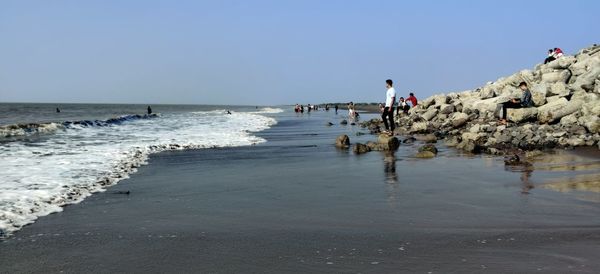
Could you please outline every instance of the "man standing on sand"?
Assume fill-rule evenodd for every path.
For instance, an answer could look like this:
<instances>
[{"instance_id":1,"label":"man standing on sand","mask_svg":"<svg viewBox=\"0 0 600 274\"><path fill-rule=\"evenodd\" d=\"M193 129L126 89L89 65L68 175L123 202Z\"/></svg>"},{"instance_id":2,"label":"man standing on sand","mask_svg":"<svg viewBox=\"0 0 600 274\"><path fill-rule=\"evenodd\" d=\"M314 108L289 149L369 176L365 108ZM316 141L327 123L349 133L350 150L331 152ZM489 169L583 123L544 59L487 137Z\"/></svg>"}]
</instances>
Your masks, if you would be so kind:
<instances>
[{"instance_id":1,"label":"man standing on sand","mask_svg":"<svg viewBox=\"0 0 600 274\"><path fill-rule=\"evenodd\" d=\"M383 110L382 117L386 131L389 135L393 135L393 133L395 126L393 117L394 107L394 103L396 99L396 92L393 86L393 81L390 79L386 79L386 88L387 88L385 105Z\"/></svg>"}]
</instances>

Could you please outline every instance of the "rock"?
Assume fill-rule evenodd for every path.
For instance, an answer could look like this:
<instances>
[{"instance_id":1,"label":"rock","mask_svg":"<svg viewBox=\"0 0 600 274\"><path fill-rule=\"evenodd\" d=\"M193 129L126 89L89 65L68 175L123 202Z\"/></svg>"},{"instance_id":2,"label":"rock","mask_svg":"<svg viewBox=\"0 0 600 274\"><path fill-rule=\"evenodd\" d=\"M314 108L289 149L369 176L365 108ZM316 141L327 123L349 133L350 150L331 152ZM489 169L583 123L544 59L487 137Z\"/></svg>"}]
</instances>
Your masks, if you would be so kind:
<instances>
[{"instance_id":1,"label":"rock","mask_svg":"<svg viewBox=\"0 0 600 274\"><path fill-rule=\"evenodd\" d=\"M560 98L563 100L558 100L550 104L547 104L538 108L538 119L540 123L550 123L556 121L565 116L571 114L580 109L583 104L583 101L577 100L568 101L564 98Z\"/></svg>"},{"instance_id":2,"label":"rock","mask_svg":"<svg viewBox=\"0 0 600 274\"><path fill-rule=\"evenodd\" d=\"M489 85L485 85L480 91L480 98L482 99L486 99L495 97L495 92L493 87Z\"/></svg>"},{"instance_id":3,"label":"rock","mask_svg":"<svg viewBox=\"0 0 600 274\"><path fill-rule=\"evenodd\" d=\"M434 109L430 109L425 113L421 116L421 117L427 121L429 121L433 119L438 113L438 110L433 108Z\"/></svg>"},{"instance_id":4,"label":"rock","mask_svg":"<svg viewBox=\"0 0 600 274\"><path fill-rule=\"evenodd\" d=\"M452 126L456 128L460 127L465 124L468 120L469 116L467 114L463 113L455 113L451 116L450 120L452 124Z\"/></svg>"},{"instance_id":5,"label":"rock","mask_svg":"<svg viewBox=\"0 0 600 274\"><path fill-rule=\"evenodd\" d=\"M356 132L355 136L356 135L357 136L361 136L366 134L362 132Z\"/></svg>"},{"instance_id":6,"label":"rock","mask_svg":"<svg viewBox=\"0 0 600 274\"><path fill-rule=\"evenodd\" d=\"M353 123L351 123L349 124L353 126L357 124L355 122L351 122Z\"/></svg>"},{"instance_id":7,"label":"rock","mask_svg":"<svg viewBox=\"0 0 600 274\"><path fill-rule=\"evenodd\" d=\"M405 139L402 142L406 144L411 144L415 142L416 140L417 139L413 137L409 137Z\"/></svg>"},{"instance_id":8,"label":"rock","mask_svg":"<svg viewBox=\"0 0 600 274\"><path fill-rule=\"evenodd\" d=\"M514 155L509 156L504 159L505 165L510 166L531 166L531 164L527 162L522 160L518 155L514 154Z\"/></svg>"},{"instance_id":9,"label":"rock","mask_svg":"<svg viewBox=\"0 0 600 274\"><path fill-rule=\"evenodd\" d=\"M339 123L342 125L347 125L348 123L348 121L347 120L343 120Z\"/></svg>"},{"instance_id":10,"label":"rock","mask_svg":"<svg viewBox=\"0 0 600 274\"><path fill-rule=\"evenodd\" d=\"M570 91L565 83L561 82L557 82L557 83L552 84L548 90L548 96L557 95L560 97L564 97L569 95L570 93Z\"/></svg>"},{"instance_id":11,"label":"rock","mask_svg":"<svg viewBox=\"0 0 600 274\"><path fill-rule=\"evenodd\" d=\"M388 150L392 151L397 149L400 145L400 141L395 137L386 135L387 134L380 134L378 138L378 143L382 146L383 150Z\"/></svg>"},{"instance_id":12,"label":"rock","mask_svg":"<svg viewBox=\"0 0 600 274\"><path fill-rule=\"evenodd\" d=\"M410 131L414 133L422 132L426 132L428 127L428 123L426 122L415 122L417 123L413 123L413 124Z\"/></svg>"},{"instance_id":13,"label":"rock","mask_svg":"<svg viewBox=\"0 0 600 274\"><path fill-rule=\"evenodd\" d=\"M333 126L334 124L330 122L326 123L326 126Z\"/></svg>"},{"instance_id":14,"label":"rock","mask_svg":"<svg viewBox=\"0 0 600 274\"><path fill-rule=\"evenodd\" d=\"M573 56L564 56L560 58L547 64L546 67L553 69L563 69L567 68L577 61L577 59Z\"/></svg>"},{"instance_id":15,"label":"rock","mask_svg":"<svg viewBox=\"0 0 600 274\"><path fill-rule=\"evenodd\" d=\"M463 141L478 141L482 135L481 135L478 133L464 132L461 136Z\"/></svg>"},{"instance_id":16,"label":"rock","mask_svg":"<svg viewBox=\"0 0 600 274\"><path fill-rule=\"evenodd\" d=\"M478 133L480 130L480 125L478 124L473 125L470 129L469 127L469 132L474 133Z\"/></svg>"},{"instance_id":17,"label":"rock","mask_svg":"<svg viewBox=\"0 0 600 274\"><path fill-rule=\"evenodd\" d=\"M455 147L460 143L458 139L458 137L454 136L451 137L445 140L445 142L446 146L451 147Z\"/></svg>"},{"instance_id":18,"label":"rock","mask_svg":"<svg viewBox=\"0 0 600 274\"><path fill-rule=\"evenodd\" d=\"M546 103L546 97L548 92L548 88L547 84L538 84L534 85L531 89L532 96L532 100L535 106L540 106Z\"/></svg>"},{"instance_id":19,"label":"rock","mask_svg":"<svg viewBox=\"0 0 600 274\"><path fill-rule=\"evenodd\" d=\"M417 140L427 143L433 143L437 142L437 137L433 134L419 134L421 135L416 135L413 137Z\"/></svg>"},{"instance_id":20,"label":"rock","mask_svg":"<svg viewBox=\"0 0 600 274\"><path fill-rule=\"evenodd\" d=\"M544 83L554 83L559 82L566 83L569 78L570 78L571 74L572 73L568 70L561 70L563 71L551 72L542 74L542 79L540 80Z\"/></svg>"},{"instance_id":21,"label":"rock","mask_svg":"<svg viewBox=\"0 0 600 274\"><path fill-rule=\"evenodd\" d=\"M440 113L443 114L448 114L453 113L455 109L453 105L449 104L442 104L440 107Z\"/></svg>"},{"instance_id":22,"label":"rock","mask_svg":"<svg viewBox=\"0 0 600 274\"><path fill-rule=\"evenodd\" d=\"M433 158L437 155L436 154L429 151L422 151L415 154L416 159L417 158Z\"/></svg>"},{"instance_id":23,"label":"rock","mask_svg":"<svg viewBox=\"0 0 600 274\"><path fill-rule=\"evenodd\" d=\"M427 144L425 145L424 145L419 148L419 152L422 152L427 151L433 153L433 154L437 154L438 152L437 148L433 145L431 144Z\"/></svg>"},{"instance_id":24,"label":"rock","mask_svg":"<svg viewBox=\"0 0 600 274\"><path fill-rule=\"evenodd\" d=\"M336 138L336 144L335 142L336 147L341 148L348 148L350 145L350 140L348 136L346 135L341 135Z\"/></svg>"},{"instance_id":25,"label":"rock","mask_svg":"<svg viewBox=\"0 0 600 274\"><path fill-rule=\"evenodd\" d=\"M577 113L573 113L573 114L568 115L561 118L560 120L560 124L565 125L572 125L577 123L578 119Z\"/></svg>"},{"instance_id":26,"label":"rock","mask_svg":"<svg viewBox=\"0 0 600 274\"><path fill-rule=\"evenodd\" d=\"M507 112L507 119L513 122L518 123L525 121L532 120L536 119L538 114L538 109L534 107L530 107L528 108L512 109L508 109Z\"/></svg>"},{"instance_id":27,"label":"rock","mask_svg":"<svg viewBox=\"0 0 600 274\"><path fill-rule=\"evenodd\" d=\"M583 116L578 119L579 124L583 125L587 130L589 132L593 134L598 133L600 133L600 119L598 115L591 115L587 116Z\"/></svg>"},{"instance_id":28,"label":"rock","mask_svg":"<svg viewBox=\"0 0 600 274\"><path fill-rule=\"evenodd\" d=\"M594 90L594 84L597 78L600 74L600 66L595 66L588 71L577 77L576 81L571 85L572 87L575 91L579 90L592 91Z\"/></svg>"},{"instance_id":29,"label":"rock","mask_svg":"<svg viewBox=\"0 0 600 274\"><path fill-rule=\"evenodd\" d=\"M370 141L366 143L366 146L372 151L380 151L384 150L381 144L374 142Z\"/></svg>"},{"instance_id":30,"label":"rock","mask_svg":"<svg viewBox=\"0 0 600 274\"><path fill-rule=\"evenodd\" d=\"M356 143L353 148L353 152L357 154L363 154L369 152L371 150L367 145L359 143Z\"/></svg>"}]
</instances>

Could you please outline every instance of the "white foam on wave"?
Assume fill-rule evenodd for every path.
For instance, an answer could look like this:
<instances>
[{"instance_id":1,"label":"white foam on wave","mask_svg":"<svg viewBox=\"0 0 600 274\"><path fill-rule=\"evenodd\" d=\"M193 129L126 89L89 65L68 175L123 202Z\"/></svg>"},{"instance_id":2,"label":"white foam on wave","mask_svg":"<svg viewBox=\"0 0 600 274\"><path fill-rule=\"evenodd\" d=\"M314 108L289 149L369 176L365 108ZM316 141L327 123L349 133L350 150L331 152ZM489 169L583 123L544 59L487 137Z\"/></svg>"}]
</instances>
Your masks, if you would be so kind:
<instances>
[{"instance_id":1,"label":"white foam on wave","mask_svg":"<svg viewBox=\"0 0 600 274\"><path fill-rule=\"evenodd\" d=\"M285 110L278 108L265 107L254 113L272 114L281 113Z\"/></svg>"},{"instance_id":2,"label":"white foam on wave","mask_svg":"<svg viewBox=\"0 0 600 274\"><path fill-rule=\"evenodd\" d=\"M76 203L95 192L101 191L125 178L146 162L149 154L166 150L242 146L260 143L266 140L251 134L268 128L276 123L275 119L254 113L235 112L228 116L221 111L167 114L158 119L141 120L105 127L72 127L66 130L58 131L52 136L36 143L18 142L11 142L0 145L0 237L8 235L25 225L34 222L38 217L61 211L64 205Z\"/></svg>"},{"instance_id":3,"label":"white foam on wave","mask_svg":"<svg viewBox=\"0 0 600 274\"><path fill-rule=\"evenodd\" d=\"M19 136L25 136L31 134L44 134L53 133L59 130L64 129L63 125L55 123L44 123L42 124L28 124L12 125L0 126L0 138L12 137Z\"/></svg>"}]
</instances>

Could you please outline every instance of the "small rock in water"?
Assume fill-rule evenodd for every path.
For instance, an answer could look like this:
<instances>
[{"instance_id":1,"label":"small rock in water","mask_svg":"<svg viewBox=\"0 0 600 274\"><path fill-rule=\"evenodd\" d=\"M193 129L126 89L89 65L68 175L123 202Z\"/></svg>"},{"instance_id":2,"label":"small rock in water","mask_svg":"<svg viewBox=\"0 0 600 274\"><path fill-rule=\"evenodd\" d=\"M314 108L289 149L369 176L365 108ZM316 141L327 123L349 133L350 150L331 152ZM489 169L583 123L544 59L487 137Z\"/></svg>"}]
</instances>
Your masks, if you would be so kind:
<instances>
[{"instance_id":1,"label":"small rock in water","mask_svg":"<svg viewBox=\"0 0 600 274\"><path fill-rule=\"evenodd\" d=\"M430 151L420 151L422 152L418 152L415 156L417 158L433 158L437 155Z\"/></svg>"},{"instance_id":2,"label":"small rock in water","mask_svg":"<svg viewBox=\"0 0 600 274\"><path fill-rule=\"evenodd\" d=\"M434 155L438 153L438 151L436 147L434 145L430 144L425 144L427 145L424 145L419 148L419 152L423 152L427 151L433 153Z\"/></svg>"},{"instance_id":3,"label":"small rock in water","mask_svg":"<svg viewBox=\"0 0 600 274\"><path fill-rule=\"evenodd\" d=\"M349 124L348 123L348 121L346 120L342 120L340 123L340 124L345 125Z\"/></svg>"},{"instance_id":4,"label":"small rock in water","mask_svg":"<svg viewBox=\"0 0 600 274\"><path fill-rule=\"evenodd\" d=\"M372 150L367 146L367 145L359 143L356 143L353 148L353 152L357 154L363 154L368 152Z\"/></svg>"},{"instance_id":5,"label":"small rock in water","mask_svg":"<svg viewBox=\"0 0 600 274\"><path fill-rule=\"evenodd\" d=\"M341 148L348 148L350 145L350 140L348 136L346 135L342 135L338 136L335 143L336 147Z\"/></svg>"},{"instance_id":6,"label":"small rock in water","mask_svg":"<svg viewBox=\"0 0 600 274\"><path fill-rule=\"evenodd\" d=\"M326 126L333 126L334 124L330 122L326 123Z\"/></svg>"}]
</instances>

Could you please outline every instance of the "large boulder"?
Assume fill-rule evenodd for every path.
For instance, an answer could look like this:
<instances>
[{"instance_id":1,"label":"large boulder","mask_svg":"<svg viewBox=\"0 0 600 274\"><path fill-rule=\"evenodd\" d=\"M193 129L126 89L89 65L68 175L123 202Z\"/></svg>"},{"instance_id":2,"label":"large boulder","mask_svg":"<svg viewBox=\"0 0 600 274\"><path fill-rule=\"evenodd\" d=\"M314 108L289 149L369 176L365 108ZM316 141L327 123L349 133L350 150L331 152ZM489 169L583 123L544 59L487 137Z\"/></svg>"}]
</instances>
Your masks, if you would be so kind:
<instances>
[{"instance_id":1,"label":"large boulder","mask_svg":"<svg viewBox=\"0 0 600 274\"><path fill-rule=\"evenodd\" d=\"M578 61L569 67L569 70L571 70L573 74L573 76L579 76L586 73L587 72L592 68L600 66L600 56L591 57L588 55L582 55L578 57Z\"/></svg>"},{"instance_id":2,"label":"large boulder","mask_svg":"<svg viewBox=\"0 0 600 274\"><path fill-rule=\"evenodd\" d=\"M455 109L454 105L450 104L442 104L440 107L440 113L443 114L448 114L453 113Z\"/></svg>"},{"instance_id":3,"label":"large boulder","mask_svg":"<svg viewBox=\"0 0 600 274\"><path fill-rule=\"evenodd\" d=\"M542 79L540 80L544 83L554 83L559 82L566 83L570 76L571 76L571 72L568 70L564 70L560 71L550 72L542 74Z\"/></svg>"},{"instance_id":4,"label":"large boulder","mask_svg":"<svg viewBox=\"0 0 600 274\"><path fill-rule=\"evenodd\" d=\"M392 136L389 136L385 134L381 134L378 138L378 142L384 150L388 150L392 151L397 149L400 145L400 141L396 137Z\"/></svg>"},{"instance_id":5,"label":"large boulder","mask_svg":"<svg viewBox=\"0 0 600 274\"><path fill-rule=\"evenodd\" d=\"M548 90L548 85L544 83L540 83L542 84L537 84L532 87L531 90L532 96L532 100L535 106L540 106L545 104L546 102L546 98Z\"/></svg>"},{"instance_id":6,"label":"large boulder","mask_svg":"<svg viewBox=\"0 0 600 274\"><path fill-rule=\"evenodd\" d=\"M454 113L450 118L450 120L452 124L453 127L457 128L462 126L468 122L469 117L467 114L463 113Z\"/></svg>"},{"instance_id":7,"label":"large boulder","mask_svg":"<svg viewBox=\"0 0 600 274\"><path fill-rule=\"evenodd\" d=\"M598 133L600 133L600 117L596 115L592 115L588 116L583 116L578 119L579 124L583 125L587 130L588 131L593 134Z\"/></svg>"},{"instance_id":8,"label":"large boulder","mask_svg":"<svg viewBox=\"0 0 600 274\"><path fill-rule=\"evenodd\" d=\"M433 108L431 109L430 109L425 113L422 115L420 116L424 119L428 121L432 120L438 113L438 110L434 108Z\"/></svg>"},{"instance_id":9,"label":"large boulder","mask_svg":"<svg viewBox=\"0 0 600 274\"><path fill-rule=\"evenodd\" d=\"M507 109L507 119L513 122L518 123L529 120L533 120L537 118L538 113L538 109L534 107L527 107L529 108L511 109Z\"/></svg>"},{"instance_id":10,"label":"large boulder","mask_svg":"<svg viewBox=\"0 0 600 274\"><path fill-rule=\"evenodd\" d=\"M592 91L594 90L594 85L596 80L600 74L600 65L593 67L588 71L577 77L576 81L571 85L572 87L575 91L579 90Z\"/></svg>"},{"instance_id":11,"label":"large boulder","mask_svg":"<svg viewBox=\"0 0 600 274\"><path fill-rule=\"evenodd\" d=\"M565 116L573 113L581 108L584 102L581 100L577 100L567 101L564 97L551 103L545 105L538 108L538 119L540 123L550 123L558 120Z\"/></svg>"},{"instance_id":12,"label":"large boulder","mask_svg":"<svg viewBox=\"0 0 600 274\"><path fill-rule=\"evenodd\" d=\"M564 56L560 58L547 64L546 66L547 68L556 69L563 69L567 68L577 61L577 59L573 56Z\"/></svg>"},{"instance_id":13,"label":"large boulder","mask_svg":"<svg viewBox=\"0 0 600 274\"><path fill-rule=\"evenodd\" d=\"M495 92L494 87L490 85L487 85L480 89L480 99L487 99L492 98L496 96Z\"/></svg>"},{"instance_id":14,"label":"large boulder","mask_svg":"<svg viewBox=\"0 0 600 274\"><path fill-rule=\"evenodd\" d=\"M335 143L336 147L341 148L348 148L350 145L350 140L348 136L346 135L341 135L336 138L336 142Z\"/></svg>"},{"instance_id":15,"label":"large boulder","mask_svg":"<svg viewBox=\"0 0 600 274\"><path fill-rule=\"evenodd\" d=\"M570 93L570 91L567 85L563 82L555 82L557 83L553 83L548 90L547 96L550 96L557 95L561 97L564 97L569 95Z\"/></svg>"},{"instance_id":16,"label":"large boulder","mask_svg":"<svg viewBox=\"0 0 600 274\"><path fill-rule=\"evenodd\" d=\"M428 127L428 123L426 122L414 122L412 126L410 131L414 133L425 132L427 131Z\"/></svg>"}]
</instances>

